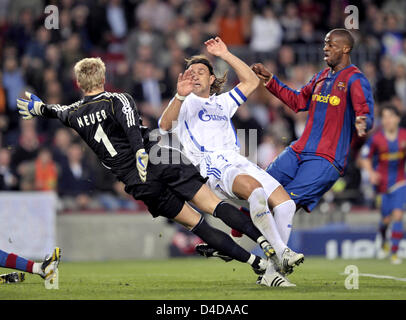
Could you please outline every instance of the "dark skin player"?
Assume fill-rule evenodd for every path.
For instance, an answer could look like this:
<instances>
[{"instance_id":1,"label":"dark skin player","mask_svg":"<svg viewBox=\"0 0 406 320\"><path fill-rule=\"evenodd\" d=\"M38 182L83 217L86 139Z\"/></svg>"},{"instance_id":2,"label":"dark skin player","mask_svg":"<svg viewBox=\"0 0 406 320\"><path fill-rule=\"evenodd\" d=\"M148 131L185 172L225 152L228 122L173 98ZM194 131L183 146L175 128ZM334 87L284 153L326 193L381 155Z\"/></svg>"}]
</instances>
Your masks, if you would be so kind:
<instances>
[{"instance_id":1,"label":"dark skin player","mask_svg":"<svg viewBox=\"0 0 406 320\"><path fill-rule=\"evenodd\" d=\"M354 45L353 39L349 34L349 33L340 29L336 29L329 32L324 39L325 44L323 49L324 53L324 60L331 69L333 74L345 68L351 64L350 54ZM255 63L251 68L263 82L264 86L272 79L273 75L262 63ZM355 126L359 137L366 137L366 116L360 116L356 118Z\"/></svg>"}]
</instances>

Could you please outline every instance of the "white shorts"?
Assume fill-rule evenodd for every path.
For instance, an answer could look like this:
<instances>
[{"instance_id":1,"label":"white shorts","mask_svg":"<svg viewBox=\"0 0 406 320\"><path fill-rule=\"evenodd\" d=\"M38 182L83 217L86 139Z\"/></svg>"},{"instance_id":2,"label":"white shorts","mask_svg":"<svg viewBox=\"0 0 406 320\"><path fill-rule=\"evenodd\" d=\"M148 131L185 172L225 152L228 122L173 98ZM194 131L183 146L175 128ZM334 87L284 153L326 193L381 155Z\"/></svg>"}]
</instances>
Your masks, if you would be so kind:
<instances>
[{"instance_id":1,"label":"white shorts","mask_svg":"<svg viewBox=\"0 0 406 320\"><path fill-rule=\"evenodd\" d=\"M280 187L280 183L265 171L238 153L232 150L223 151L225 150L206 154L204 159L200 164L200 173L203 177L207 177L209 178L207 182L208 186L214 191L216 195L222 199L239 199L232 191L233 182L237 175L243 174L247 174L259 181L263 187L266 193L268 198L279 185Z\"/></svg>"}]
</instances>

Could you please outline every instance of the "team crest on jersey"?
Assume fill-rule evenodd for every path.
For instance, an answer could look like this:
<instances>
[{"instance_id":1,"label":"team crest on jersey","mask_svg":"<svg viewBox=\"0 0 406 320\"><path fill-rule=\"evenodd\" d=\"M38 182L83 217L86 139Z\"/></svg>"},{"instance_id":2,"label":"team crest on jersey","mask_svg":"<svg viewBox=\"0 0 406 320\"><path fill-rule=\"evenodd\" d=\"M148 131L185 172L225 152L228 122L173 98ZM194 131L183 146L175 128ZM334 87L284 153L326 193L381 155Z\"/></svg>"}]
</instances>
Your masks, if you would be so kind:
<instances>
[{"instance_id":1,"label":"team crest on jersey","mask_svg":"<svg viewBox=\"0 0 406 320\"><path fill-rule=\"evenodd\" d=\"M336 96L331 96L329 100L329 103L334 106L336 106L340 104L340 98Z\"/></svg>"},{"instance_id":2,"label":"team crest on jersey","mask_svg":"<svg viewBox=\"0 0 406 320\"><path fill-rule=\"evenodd\" d=\"M346 89L346 83L342 81L340 81L339 83L338 81L337 88L338 90L345 91Z\"/></svg>"},{"instance_id":3,"label":"team crest on jersey","mask_svg":"<svg viewBox=\"0 0 406 320\"><path fill-rule=\"evenodd\" d=\"M124 105L122 109L122 112L127 115L131 113L132 111L132 109L130 105Z\"/></svg>"},{"instance_id":4,"label":"team crest on jersey","mask_svg":"<svg viewBox=\"0 0 406 320\"><path fill-rule=\"evenodd\" d=\"M205 122L212 120L215 121L228 121L228 119L226 116L222 115L213 114L209 114L207 110L203 108L203 109L199 111L198 115L199 119Z\"/></svg>"}]
</instances>

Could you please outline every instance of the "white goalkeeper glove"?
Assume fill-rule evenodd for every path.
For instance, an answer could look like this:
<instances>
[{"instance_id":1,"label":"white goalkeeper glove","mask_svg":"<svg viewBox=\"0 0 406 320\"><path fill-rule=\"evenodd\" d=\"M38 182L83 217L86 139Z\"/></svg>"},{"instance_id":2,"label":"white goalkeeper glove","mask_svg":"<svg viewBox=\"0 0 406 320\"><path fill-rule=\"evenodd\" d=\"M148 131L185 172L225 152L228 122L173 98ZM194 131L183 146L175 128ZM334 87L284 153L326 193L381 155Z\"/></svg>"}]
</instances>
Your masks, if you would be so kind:
<instances>
[{"instance_id":1,"label":"white goalkeeper glove","mask_svg":"<svg viewBox=\"0 0 406 320\"><path fill-rule=\"evenodd\" d=\"M17 105L20 114L24 120L28 120L33 118L35 116L41 115L41 107L44 103L42 102L40 98L33 94L28 92L25 92L25 94L28 98L30 100L26 100L21 98L17 99Z\"/></svg>"},{"instance_id":2,"label":"white goalkeeper glove","mask_svg":"<svg viewBox=\"0 0 406 320\"><path fill-rule=\"evenodd\" d=\"M141 177L142 182L146 182L147 175L148 155L145 151L145 149L139 149L136 153L137 164L137 168L139 173L140 179Z\"/></svg>"}]
</instances>

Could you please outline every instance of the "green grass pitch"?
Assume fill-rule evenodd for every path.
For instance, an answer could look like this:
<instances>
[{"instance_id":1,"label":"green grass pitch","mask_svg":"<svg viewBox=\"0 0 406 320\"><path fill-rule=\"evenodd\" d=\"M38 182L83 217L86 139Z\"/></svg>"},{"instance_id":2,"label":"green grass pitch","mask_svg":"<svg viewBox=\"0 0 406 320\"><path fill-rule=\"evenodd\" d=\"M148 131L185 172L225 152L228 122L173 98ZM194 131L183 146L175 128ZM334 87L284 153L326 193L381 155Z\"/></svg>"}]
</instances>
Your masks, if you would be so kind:
<instances>
[{"instance_id":1,"label":"green grass pitch","mask_svg":"<svg viewBox=\"0 0 406 320\"><path fill-rule=\"evenodd\" d=\"M356 265L361 273L393 276L399 278L406 278L406 265L392 265L386 260L337 260L331 261L321 258L309 258L288 278L298 286L294 288L272 288L255 285L256 276L247 265L234 262L225 263L215 259L194 258L161 260L142 260L103 262L85 262L75 263L62 261L60 265L58 290L46 290L43 281L36 275L26 274L26 280L22 283L0 285L0 299L139 299L146 300L152 299L169 300L174 299L189 300L209 299L220 300L235 299L239 300L314 299L406 299L406 282L389 279L379 279L359 276L359 290L345 290L344 281L346 276L342 274L347 265ZM1 269L1 273L7 273L9 269Z\"/></svg>"}]
</instances>

